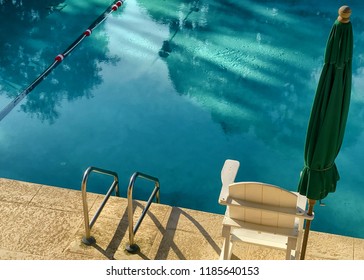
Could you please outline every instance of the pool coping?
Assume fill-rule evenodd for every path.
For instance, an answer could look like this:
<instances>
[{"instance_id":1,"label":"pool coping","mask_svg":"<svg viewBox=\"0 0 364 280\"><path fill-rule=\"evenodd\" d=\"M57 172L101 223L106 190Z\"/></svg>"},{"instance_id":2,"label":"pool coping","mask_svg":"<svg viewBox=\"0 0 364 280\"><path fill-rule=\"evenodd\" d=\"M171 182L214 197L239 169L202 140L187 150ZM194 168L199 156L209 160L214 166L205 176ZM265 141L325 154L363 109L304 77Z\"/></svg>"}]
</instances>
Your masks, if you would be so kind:
<instances>
[{"instance_id":1,"label":"pool coping","mask_svg":"<svg viewBox=\"0 0 364 280\"><path fill-rule=\"evenodd\" d=\"M166 205L153 203L135 236L135 241L141 249L137 254L130 254L124 249L129 242L127 211L127 198L111 197L91 230L91 234L96 240L96 244L89 246L83 244L81 240L85 233L84 220L81 191L3 178L0 178L0 260L164 260L218 260L223 240L221 236L222 221L223 215ZM319 232L311 230L306 253L306 260L364 260L364 239ZM285 260L285 252L246 244L237 244L234 254L232 259L251 260ZM87 197L90 218L94 215L105 196L89 192ZM144 201L134 200L134 220L138 218L145 204Z\"/></svg>"}]
</instances>

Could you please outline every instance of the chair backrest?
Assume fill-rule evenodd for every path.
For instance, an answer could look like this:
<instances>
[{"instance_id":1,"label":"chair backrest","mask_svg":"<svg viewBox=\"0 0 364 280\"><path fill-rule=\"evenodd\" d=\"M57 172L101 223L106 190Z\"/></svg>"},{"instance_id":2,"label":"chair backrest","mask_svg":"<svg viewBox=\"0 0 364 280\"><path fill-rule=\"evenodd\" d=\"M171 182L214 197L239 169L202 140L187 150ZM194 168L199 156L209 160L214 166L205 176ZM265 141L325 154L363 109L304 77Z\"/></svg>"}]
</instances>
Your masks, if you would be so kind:
<instances>
[{"instance_id":1,"label":"chair backrest","mask_svg":"<svg viewBox=\"0 0 364 280\"><path fill-rule=\"evenodd\" d=\"M295 224L295 216L297 212L297 202L298 196L294 193L276 186L268 184L255 182L241 182L237 183L229 184L227 207L227 215L231 218L250 223L266 226L282 228L294 228Z\"/></svg>"}]
</instances>

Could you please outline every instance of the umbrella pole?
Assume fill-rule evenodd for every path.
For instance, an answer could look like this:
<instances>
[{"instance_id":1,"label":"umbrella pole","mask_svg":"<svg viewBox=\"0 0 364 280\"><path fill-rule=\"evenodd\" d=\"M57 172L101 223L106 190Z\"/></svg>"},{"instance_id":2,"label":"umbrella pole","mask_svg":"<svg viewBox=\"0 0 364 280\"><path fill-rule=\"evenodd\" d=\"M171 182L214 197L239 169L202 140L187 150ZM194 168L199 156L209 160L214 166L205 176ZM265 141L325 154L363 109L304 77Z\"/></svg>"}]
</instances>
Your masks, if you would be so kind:
<instances>
[{"instance_id":1,"label":"umbrella pole","mask_svg":"<svg viewBox=\"0 0 364 280\"><path fill-rule=\"evenodd\" d=\"M301 252L300 260L304 260L307 246L308 237L310 229L311 221L312 220L307 220L306 223L304 234L304 235ZM316 200L308 199L309 207L307 214L310 216L314 215L313 214L313 209L316 202Z\"/></svg>"}]
</instances>

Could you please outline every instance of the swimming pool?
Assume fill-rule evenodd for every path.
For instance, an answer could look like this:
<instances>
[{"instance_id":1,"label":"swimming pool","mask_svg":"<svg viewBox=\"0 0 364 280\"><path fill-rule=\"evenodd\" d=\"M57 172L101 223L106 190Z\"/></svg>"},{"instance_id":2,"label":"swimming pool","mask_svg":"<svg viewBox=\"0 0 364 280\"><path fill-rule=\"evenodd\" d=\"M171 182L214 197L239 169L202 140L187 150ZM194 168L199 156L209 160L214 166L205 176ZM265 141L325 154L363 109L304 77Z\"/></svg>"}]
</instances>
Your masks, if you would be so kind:
<instances>
[{"instance_id":1,"label":"swimming pool","mask_svg":"<svg viewBox=\"0 0 364 280\"><path fill-rule=\"evenodd\" d=\"M340 1L291 1L290 5L283 1L173 1L127 0L120 11L113 14L4 119L0 122L0 177L10 178L80 190L82 176L87 167L94 166L115 171L120 175L121 195L125 196L129 179L133 172L138 171L158 177L161 185L161 203L218 213L224 210L217 202L221 186L220 173L224 160L228 158L239 160L241 164L237 180L265 182L278 185L290 190L296 190L303 161L303 150L306 128L322 62L328 33L341 5ZM98 17L111 2L98 0L84 1L0 1L0 108L4 106L42 72L46 66ZM316 216L311 229L364 238L363 194L361 190L364 180L360 166L364 159L363 146L363 96L360 91L364 86L363 19L364 5L359 0L348 3L353 10L354 50L352 99L345 138L337 163L341 177L336 192L325 198L326 207L315 207ZM95 177L94 184L90 184L89 191L105 193L103 178ZM135 186L135 198L142 198L150 193L146 188Z\"/></svg>"}]
</instances>

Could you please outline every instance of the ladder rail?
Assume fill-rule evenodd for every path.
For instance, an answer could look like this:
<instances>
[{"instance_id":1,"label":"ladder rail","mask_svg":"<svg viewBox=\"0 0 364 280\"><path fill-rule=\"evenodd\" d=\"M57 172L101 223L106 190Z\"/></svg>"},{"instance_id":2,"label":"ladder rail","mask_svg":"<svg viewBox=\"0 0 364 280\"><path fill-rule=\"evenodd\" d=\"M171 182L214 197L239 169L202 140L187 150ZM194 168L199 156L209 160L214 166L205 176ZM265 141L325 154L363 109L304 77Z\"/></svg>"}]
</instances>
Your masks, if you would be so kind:
<instances>
[{"instance_id":1,"label":"ladder rail","mask_svg":"<svg viewBox=\"0 0 364 280\"><path fill-rule=\"evenodd\" d=\"M155 177L139 172L135 172L131 177L128 189L127 197L128 201L128 212L129 234L129 243L126 247L126 250L131 253L135 253L139 251L139 247L134 240L135 235L145 216L151 204L153 199L156 198L156 202L160 204L160 188L159 179ZM138 220L134 227L133 216L133 199L132 195L135 183L137 178L139 178L154 182L154 188Z\"/></svg>"},{"instance_id":2,"label":"ladder rail","mask_svg":"<svg viewBox=\"0 0 364 280\"><path fill-rule=\"evenodd\" d=\"M106 204L112 193L115 189L116 196L120 196L119 191L119 181L117 173L112 171L91 166L85 172L82 181L81 187L83 206L84 217L85 229L85 235L81 241L87 245L91 245L97 241L91 236L91 229L95 223L101 212ZM114 177L114 180L104 198L100 206L90 222L88 210L87 195L87 183L89 175L93 172L98 173Z\"/></svg>"}]
</instances>

